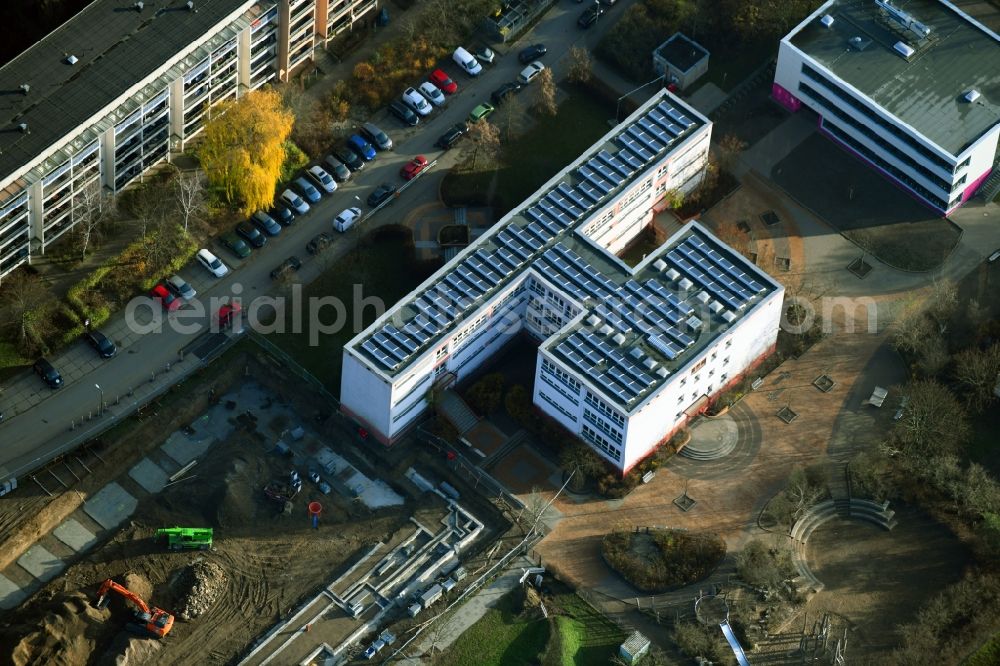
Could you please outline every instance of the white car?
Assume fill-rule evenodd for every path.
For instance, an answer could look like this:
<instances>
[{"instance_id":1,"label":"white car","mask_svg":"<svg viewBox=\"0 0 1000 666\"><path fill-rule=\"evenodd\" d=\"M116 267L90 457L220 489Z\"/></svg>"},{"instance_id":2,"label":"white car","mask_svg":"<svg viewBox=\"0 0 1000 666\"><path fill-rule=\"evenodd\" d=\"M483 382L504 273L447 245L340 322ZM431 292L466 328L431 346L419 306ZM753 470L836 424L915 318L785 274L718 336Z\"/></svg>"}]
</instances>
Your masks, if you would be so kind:
<instances>
[{"instance_id":1,"label":"white car","mask_svg":"<svg viewBox=\"0 0 1000 666\"><path fill-rule=\"evenodd\" d=\"M317 165L309 168L307 172L309 176L321 189L327 193L332 193L337 189L337 185L332 176L321 167Z\"/></svg>"},{"instance_id":2,"label":"white car","mask_svg":"<svg viewBox=\"0 0 1000 666\"><path fill-rule=\"evenodd\" d=\"M414 88L410 87L405 90L402 96L402 101L414 111L421 116L426 116L431 112L432 108L425 98L418 92Z\"/></svg>"},{"instance_id":3,"label":"white car","mask_svg":"<svg viewBox=\"0 0 1000 666\"><path fill-rule=\"evenodd\" d=\"M286 189L280 196L281 200L299 215L307 213L310 209L309 204L304 201L303 198L290 189Z\"/></svg>"},{"instance_id":4,"label":"white car","mask_svg":"<svg viewBox=\"0 0 1000 666\"><path fill-rule=\"evenodd\" d=\"M361 209L357 207L352 207L343 211L337 216L333 222L334 229L341 233L345 232L361 217L362 213Z\"/></svg>"},{"instance_id":5,"label":"white car","mask_svg":"<svg viewBox=\"0 0 1000 666\"><path fill-rule=\"evenodd\" d=\"M229 269L219 258L207 249L200 249L196 256L197 261L201 264L215 277L220 278L226 275Z\"/></svg>"},{"instance_id":6,"label":"white car","mask_svg":"<svg viewBox=\"0 0 1000 666\"><path fill-rule=\"evenodd\" d=\"M441 90L437 88L434 84L428 81L423 83L419 86L419 92L435 106L443 106L446 101L445 97Z\"/></svg>"},{"instance_id":7,"label":"white car","mask_svg":"<svg viewBox=\"0 0 1000 666\"><path fill-rule=\"evenodd\" d=\"M545 69L545 65L538 61L536 61L531 63L521 71L521 72L518 76L518 80L521 84L526 85L530 83L535 78Z\"/></svg>"}]
</instances>

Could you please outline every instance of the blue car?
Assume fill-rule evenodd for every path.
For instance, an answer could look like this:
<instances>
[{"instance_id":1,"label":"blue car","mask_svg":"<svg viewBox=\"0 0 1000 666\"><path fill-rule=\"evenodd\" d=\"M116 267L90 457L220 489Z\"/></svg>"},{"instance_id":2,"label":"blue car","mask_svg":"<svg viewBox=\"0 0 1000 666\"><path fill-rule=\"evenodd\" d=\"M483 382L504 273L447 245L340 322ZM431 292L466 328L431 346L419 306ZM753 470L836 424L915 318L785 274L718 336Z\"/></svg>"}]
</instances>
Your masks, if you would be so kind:
<instances>
[{"instance_id":1,"label":"blue car","mask_svg":"<svg viewBox=\"0 0 1000 666\"><path fill-rule=\"evenodd\" d=\"M347 141L348 146L354 151L362 156L365 161L370 161L374 159L376 155L376 151L370 143L360 136L355 134L349 137Z\"/></svg>"},{"instance_id":2,"label":"blue car","mask_svg":"<svg viewBox=\"0 0 1000 666\"><path fill-rule=\"evenodd\" d=\"M301 177L296 179L293 184L300 194L305 197L308 202L315 203L321 199L321 193L305 178Z\"/></svg>"}]
</instances>

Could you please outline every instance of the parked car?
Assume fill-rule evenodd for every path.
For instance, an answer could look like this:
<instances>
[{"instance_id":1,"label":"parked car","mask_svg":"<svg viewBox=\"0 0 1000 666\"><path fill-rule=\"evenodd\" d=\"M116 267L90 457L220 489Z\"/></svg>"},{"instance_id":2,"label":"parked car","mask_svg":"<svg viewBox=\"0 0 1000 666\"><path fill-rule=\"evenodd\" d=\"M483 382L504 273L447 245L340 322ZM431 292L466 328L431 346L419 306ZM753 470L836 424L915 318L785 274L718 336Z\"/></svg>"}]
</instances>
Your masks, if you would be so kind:
<instances>
[{"instance_id":1,"label":"parked car","mask_svg":"<svg viewBox=\"0 0 1000 666\"><path fill-rule=\"evenodd\" d=\"M335 179L339 182L345 182L349 180L351 175L351 170L339 159L335 156L331 154L324 159L324 163L328 172L332 174Z\"/></svg>"},{"instance_id":2,"label":"parked car","mask_svg":"<svg viewBox=\"0 0 1000 666\"><path fill-rule=\"evenodd\" d=\"M331 175L319 166L311 166L307 172L309 176L316 184L320 188L328 194L333 193L337 188L336 182Z\"/></svg>"},{"instance_id":3,"label":"parked car","mask_svg":"<svg viewBox=\"0 0 1000 666\"><path fill-rule=\"evenodd\" d=\"M522 86L520 83L512 82L507 82L491 93L491 100L495 106L500 106L508 97L521 90Z\"/></svg>"},{"instance_id":4,"label":"parked car","mask_svg":"<svg viewBox=\"0 0 1000 666\"><path fill-rule=\"evenodd\" d=\"M463 124L456 124L450 128L439 138L435 144L436 146L445 150L450 149L467 132L467 127Z\"/></svg>"},{"instance_id":5,"label":"parked car","mask_svg":"<svg viewBox=\"0 0 1000 666\"><path fill-rule=\"evenodd\" d=\"M280 196L281 200L289 206L297 214L302 215L308 212L310 208L309 204L304 201L302 197L290 189L284 190Z\"/></svg>"},{"instance_id":6,"label":"parked car","mask_svg":"<svg viewBox=\"0 0 1000 666\"><path fill-rule=\"evenodd\" d=\"M491 104L483 103L475 107L469 115L469 122L475 123L485 119L496 110Z\"/></svg>"},{"instance_id":7,"label":"parked car","mask_svg":"<svg viewBox=\"0 0 1000 666\"><path fill-rule=\"evenodd\" d=\"M376 158L376 153L371 144L358 134L354 134L349 137L347 141L348 147L356 153L360 155L365 161L370 161Z\"/></svg>"},{"instance_id":8,"label":"parked car","mask_svg":"<svg viewBox=\"0 0 1000 666\"><path fill-rule=\"evenodd\" d=\"M84 337L88 342L102 358L110 358L115 356L117 352L117 348L115 344L101 332L97 330L89 330L84 333Z\"/></svg>"},{"instance_id":9,"label":"parked car","mask_svg":"<svg viewBox=\"0 0 1000 666\"><path fill-rule=\"evenodd\" d=\"M400 170L400 174L403 179L408 181L414 178L426 168L428 164L426 157L422 155L419 155L406 163Z\"/></svg>"},{"instance_id":10,"label":"parked car","mask_svg":"<svg viewBox=\"0 0 1000 666\"><path fill-rule=\"evenodd\" d=\"M294 221L294 215L290 209L285 205L277 204L272 207L268 212L271 217L282 226L290 226Z\"/></svg>"},{"instance_id":11,"label":"parked car","mask_svg":"<svg viewBox=\"0 0 1000 666\"><path fill-rule=\"evenodd\" d=\"M44 358L38 358L33 366L34 371L51 389L59 389L63 384L63 380L60 374L50 362Z\"/></svg>"},{"instance_id":12,"label":"parked car","mask_svg":"<svg viewBox=\"0 0 1000 666\"><path fill-rule=\"evenodd\" d=\"M277 267L271 271L270 275L271 279L280 279L292 272L298 271L301 266L301 262L296 256L290 256Z\"/></svg>"},{"instance_id":13,"label":"parked car","mask_svg":"<svg viewBox=\"0 0 1000 666\"><path fill-rule=\"evenodd\" d=\"M196 260L215 277L220 278L226 275L229 269L219 258L207 249L199 249L196 255Z\"/></svg>"},{"instance_id":14,"label":"parked car","mask_svg":"<svg viewBox=\"0 0 1000 666\"><path fill-rule=\"evenodd\" d=\"M165 281L167 288L185 301L189 301L197 295L197 291L179 275L175 274Z\"/></svg>"},{"instance_id":15,"label":"parked car","mask_svg":"<svg viewBox=\"0 0 1000 666\"><path fill-rule=\"evenodd\" d=\"M383 151L392 150L393 144L391 139L386 132L371 122L367 122L362 124L360 128L361 134L373 144L378 150Z\"/></svg>"},{"instance_id":16,"label":"parked car","mask_svg":"<svg viewBox=\"0 0 1000 666\"><path fill-rule=\"evenodd\" d=\"M305 177L299 177L294 180L292 184L302 197L310 203L316 203L320 201L321 197L319 190Z\"/></svg>"},{"instance_id":17,"label":"parked car","mask_svg":"<svg viewBox=\"0 0 1000 666\"><path fill-rule=\"evenodd\" d=\"M400 101L394 100L388 104L388 109L392 115L408 126L416 126L419 122L419 117L407 106Z\"/></svg>"},{"instance_id":18,"label":"parked car","mask_svg":"<svg viewBox=\"0 0 1000 666\"><path fill-rule=\"evenodd\" d=\"M267 242L267 238L256 225L249 222L241 222L235 226L235 232L250 245L255 248L262 248ZM280 228L275 221L268 216L269 224L273 226L276 231L280 233ZM269 235L276 235L276 233L272 233Z\"/></svg>"},{"instance_id":19,"label":"parked car","mask_svg":"<svg viewBox=\"0 0 1000 666\"><path fill-rule=\"evenodd\" d=\"M361 209L357 207L353 207L344 210L337 216L333 222L333 228L337 231L342 233L347 231L361 217L362 213Z\"/></svg>"},{"instance_id":20,"label":"parked car","mask_svg":"<svg viewBox=\"0 0 1000 666\"><path fill-rule=\"evenodd\" d=\"M475 51L474 55L481 63L485 63L490 65L494 64L496 57L496 53L489 46L481 45Z\"/></svg>"},{"instance_id":21,"label":"parked car","mask_svg":"<svg viewBox=\"0 0 1000 666\"><path fill-rule=\"evenodd\" d=\"M402 95L402 101L410 107L410 108L421 116L428 116L432 110L430 103L414 88L410 87L405 89Z\"/></svg>"},{"instance_id":22,"label":"parked car","mask_svg":"<svg viewBox=\"0 0 1000 666\"><path fill-rule=\"evenodd\" d=\"M446 103L446 99L443 93L435 86L429 82L422 82L418 88L418 92L435 106L442 106Z\"/></svg>"},{"instance_id":23,"label":"parked car","mask_svg":"<svg viewBox=\"0 0 1000 666\"><path fill-rule=\"evenodd\" d=\"M599 18L605 12L602 6L598 4L585 10L579 17L577 22L579 27L585 29L589 28L595 24Z\"/></svg>"},{"instance_id":24,"label":"parked car","mask_svg":"<svg viewBox=\"0 0 1000 666\"><path fill-rule=\"evenodd\" d=\"M993 263L999 259L1000 259L1000 250L997 250L988 256L987 261L989 263Z\"/></svg>"},{"instance_id":25,"label":"parked car","mask_svg":"<svg viewBox=\"0 0 1000 666\"><path fill-rule=\"evenodd\" d=\"M367 199L368 206L375 208L384 202L392 198L396 191L396 186L390 183L383 183L372 192Z\"/></svg>"},{"instance_id":26,"label":"parked car","mask_svg":"<svg viewBox=\"0 0 1000 666\"><path fill-rule=\"evenodd\" d=\"M518 76L518 82L524 85L528 84L532 81L545 69L545 65L538 61L536 61L531 63L521 71L521 72Z\"/></svg>"},{"instance_id":27,"label":"parked car","mask_svg":"<svg viewBox=\"0 0 1000 666\"><path fill-rule=\"evenodd\" d=\"M219 307L216 319L219 329L224 329L229 328L233 325L234 321L237 321L242 309L239 301L225 303Z\"/></svg>"},{"instance_id":28,"label":"parked car","mask_svg":"<svg viewBox=\"0 0 1000 666\"><path fill-rule=\"evenodd\" d=\"M523 65L536 60L547 53L547 47L543 44L534 44L520 51L518 55L519 60Z\"/></svg>"},{"instance_id":29,"label":"parked car","mask_svg":"<svg viewBox=\"0 0 1000 666\"><path fill-rule=\"evenodd\" d=\"M429 76L428 81L434 85L443 92L450 95L456 93L458 88L457 84L449 77L447 73L440 69L435 69Z\"/></svg>"},{"instance_id":30,"label":"parked car","mask_svg":"<svg viewBox=\"0 0 1000 666\"><path fill-rule=\"evenodd\" d=\"M257 211L251 216L250 221L261 231L270 236L277 236L281 231L281 226L269 215L262 211ZM238 227L236 231L246 240L256 247L261 247L264 243L257 245L241 233Z\"/></svg>"},{"instance_id":31,"label":"parked car","mask_svg":"<svg viewBox=\"0 0 1000 666\"><path fill-rule=\"evenodd\" d=\"M351 172L360 171L364 166L364 162L359 155L349 148L345 147L343 148L335 149L333 152L333 156L348 167Z\"/></svg>"},{"instance_id":32,"label":"parked car","mask_svg":"<svg viewBox=\"0 0 1000 666\"><path fill-rule=\"evenodd\" d=\"M242 259L248 257L251 253L250 247L240 238L234 232L230 232L220 236L220 242L237 257Z\"/></svg>"},{"instance_id":33,"label":"parked car","mask_svg":"<svg viewBox=\"0 0 1000 666\"><path fill-rule=\"evenodd\" d=\"M160 302L162 309L168 312L176 311L183 302L169 291L162 282L156 284L150 292L150 297Z\"/></svg>"},{"instance_id":34,"label":"parked car","mask_svg":"<svg viewBox=\"0 0 1000 666\"><path fill-rule=\"evenodd\" d=\"M320 233L312 238L307 244L306 249L309 254L314 255L319 254L329 247L333 240L327 233Z\"/></svg>"},{"instance_id":35,"label":"parked car","mask_svg":"<svg viewBox=\"0 0 1000 666\"><path fill-rule=\"evenodd\" d=\"M462 47L457 47L453 54L453 60L470 76L478 76L482 71L482 65L477 61L475 57Z\"/></svg>"}]
</instances>

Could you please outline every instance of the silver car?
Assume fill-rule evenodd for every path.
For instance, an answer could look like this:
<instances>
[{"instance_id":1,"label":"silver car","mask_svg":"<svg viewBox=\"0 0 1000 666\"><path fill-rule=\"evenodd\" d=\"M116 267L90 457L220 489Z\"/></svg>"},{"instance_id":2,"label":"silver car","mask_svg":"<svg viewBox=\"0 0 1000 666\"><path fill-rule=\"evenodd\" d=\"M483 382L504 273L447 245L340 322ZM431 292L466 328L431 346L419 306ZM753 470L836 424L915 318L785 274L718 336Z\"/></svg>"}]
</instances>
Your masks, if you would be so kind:
<instances>
[{"instance_id":1,"label":"silver car","mask_svg":"<svg viewBox=\"0 0 1000 666\"><path fill-rule=\"evenodd\" d=\"M196 290L176 273L165 281L167 288L185 301L189 301L197 295Z\"/></svg>"}]
</instances>

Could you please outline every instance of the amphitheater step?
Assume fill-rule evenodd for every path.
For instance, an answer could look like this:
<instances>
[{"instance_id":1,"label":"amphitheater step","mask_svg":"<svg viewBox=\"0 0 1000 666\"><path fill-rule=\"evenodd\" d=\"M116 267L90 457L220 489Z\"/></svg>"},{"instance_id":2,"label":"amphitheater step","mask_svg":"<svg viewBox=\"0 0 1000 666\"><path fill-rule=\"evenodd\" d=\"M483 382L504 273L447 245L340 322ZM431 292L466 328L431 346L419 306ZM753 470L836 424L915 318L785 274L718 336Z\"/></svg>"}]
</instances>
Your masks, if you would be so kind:
<instances>
[{"instance_id":1,"label":"amphitheater step","mask_svg":"<svg viewBox=\"0 0 1000 666\"><path fill-rule=\"evenodd\" d=\"M460 396L451 389L441 392L437 406L439 411L458 431L460 435L468 431L477 423L479 419Z\"/></svg>"},{"instance_id":2,"label":"amphitheater step","mask_svg":"<svg viewBox=\"0 0 1000 666\"><path fill-rule=\"evenodd\" d=\"M483 461L482 468L488 470L499 461L529 437L527 431L522 429L517 432L512 436L498 449L491 455Z\"/></svg>"}]
</instances>

